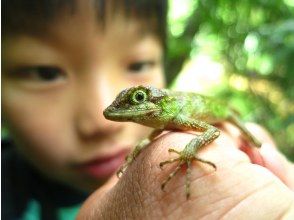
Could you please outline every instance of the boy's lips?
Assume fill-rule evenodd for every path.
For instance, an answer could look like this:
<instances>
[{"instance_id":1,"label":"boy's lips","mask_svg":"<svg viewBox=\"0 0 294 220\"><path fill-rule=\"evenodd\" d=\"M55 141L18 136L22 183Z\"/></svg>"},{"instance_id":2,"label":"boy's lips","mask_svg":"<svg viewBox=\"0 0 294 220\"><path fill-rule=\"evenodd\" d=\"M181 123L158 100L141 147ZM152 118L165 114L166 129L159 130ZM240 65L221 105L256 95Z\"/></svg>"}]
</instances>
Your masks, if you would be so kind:
<instances>
[{"instance_id":1,"label":"boy's lips","mask_svg":"<svg viewBox=\"0 0 294 220\"><path fill-rule=\"evenodd\" d=\"M95 178L105 178L109 177L114 174L117 169L122 165L125 159L127 152L128 151L124 150L113 155L102 157L97 158L90 161L82 164L78 166L78 170L91 176Z\"/></svg>"}]
</instances>

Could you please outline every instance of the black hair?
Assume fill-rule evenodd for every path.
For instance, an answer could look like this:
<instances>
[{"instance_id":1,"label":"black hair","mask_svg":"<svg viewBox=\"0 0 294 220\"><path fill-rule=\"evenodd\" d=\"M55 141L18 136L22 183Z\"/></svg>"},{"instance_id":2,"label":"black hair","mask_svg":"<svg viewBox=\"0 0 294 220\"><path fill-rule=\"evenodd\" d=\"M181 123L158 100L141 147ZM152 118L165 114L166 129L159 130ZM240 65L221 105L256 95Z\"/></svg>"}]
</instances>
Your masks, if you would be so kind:
<instances>
[{"instance_id":1,"label":"black hair","mask_svg":"<svg viewBox=\"0 0 294 220\"><path fill-rule=\"evenodd\" d=\"M24 32L37 33L41 33L45 31L46 26L50 24L62 10L67 10L68 13L74 13L78 3L78 0L2 0L1 4L2 8L2 35L13 34ZM123 10L126 17L134 18L140 22L151 31L159 38L159 39L165 49L167 18L167 0L88 0L89 4L92 4L97 14L97 20L103 24L105 24L107 7L111 5L111 11L113 15L118 10Z\"/></svg>"}]
</instances>

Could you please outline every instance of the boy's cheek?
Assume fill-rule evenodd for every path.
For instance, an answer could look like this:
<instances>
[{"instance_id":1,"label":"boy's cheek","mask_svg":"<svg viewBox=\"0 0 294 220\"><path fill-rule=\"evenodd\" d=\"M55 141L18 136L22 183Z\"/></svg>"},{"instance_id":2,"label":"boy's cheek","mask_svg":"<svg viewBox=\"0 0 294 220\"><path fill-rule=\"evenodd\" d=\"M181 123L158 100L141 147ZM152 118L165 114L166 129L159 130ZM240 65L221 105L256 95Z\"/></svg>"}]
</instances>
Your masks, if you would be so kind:
<instances>
[{"instance_id":1,"label":"boy's cheek","mask_svg":"<svg viewBox=\"0 0 294 220\"><path fill-rule=\"evenodd\" d=\"M30 105L16 104L16 102L5 99L3 104L4 116L12 136L16 143L19 152L25 156L35 167L49 175L60 176L75 175L71 165L74 163L85 161L94 155L99 155L102 149L108 152L114 139L118 145L131 146L136 144L138 140L146 136L150 131L150 129L134 124L123 124L122 130L109 136L109 140L97 136L92 145L82 142L74 131L72 121L70 118L70 112L63 116L58 113L58 106L55 105L54 108L48 106L44 108L40 107L34 108Z\"/></svg>"},{"instance_id":2,"label":"boy's cheek","mask_svg":"<svg viewBox=\"0 0 294 220\"><path fill-rule=\"evenodd\" d=\"M31 105L26 105L22 102L14 100L3 99L3 115L6 124L12 137L16 142L16 146L21 153L25 154L28 159L38 160L43 163L61 164L69 158L71 153L69 148L59 146L70 146L69 140L66 127L66 123L57 117L52 117L57 114L54 110L49 108L48 112L42 111L42 107ZM50 110L52 114L49 114Z\"/></svg>"},{"instance_id":3,"label":"boy's cheek","mask_svg":"<svg viewBox=\"0 0 294 220\"><path fill-rule=\"evenodd\" d=\"M36 124L19 123L16 128L15 126L10 129L13 137L16 142L17 150L25 156L29 160L39 167L40 166L47 167L51 169L62 169L71 159L72 149L65 147L69 145L60 135L55 134L47 128L45 130L46 124L43 128Z\"/></svg>"},{"instance_id":4,"label":"boy's cheek","mask_svg":"<svg viewBox=\"0 0 294 220\"><path fill-rule=\"evenodd\" d=\"M76 174L70 165L74 159L74 149L69 148L64 146L68 146L70 144L62 144L63 140L58 139L58 137L52 138L50 134L43 131L37 133L34 127L28 128L25 126L12 131L16 137L16 148L19 153L31 164L44 175L49 178L69 184L77 178Z\"/></svg>"}]
</instances>

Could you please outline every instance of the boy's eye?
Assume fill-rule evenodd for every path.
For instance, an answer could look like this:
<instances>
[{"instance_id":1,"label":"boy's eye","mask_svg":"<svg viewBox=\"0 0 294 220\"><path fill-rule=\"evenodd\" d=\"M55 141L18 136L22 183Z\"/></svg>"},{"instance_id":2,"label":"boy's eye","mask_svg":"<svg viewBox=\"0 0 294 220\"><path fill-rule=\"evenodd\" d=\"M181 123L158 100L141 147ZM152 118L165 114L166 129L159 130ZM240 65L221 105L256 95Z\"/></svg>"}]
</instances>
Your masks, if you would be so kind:
<instances>
[{"instance_id":1,"label":"boy's eye","mask_svg":"<svg viewBox=\"0 0 294 220\"><path fill-rule=\"evenodd\" d=\"M15 72L17 77L28 80L46 82L52 82L58 80L64 79L65 75L65 74L61 68L52 66L37 66L35 67L29 67L21 68L16 71Z\"/></svg>"},{"instance_id":2,"label":"boy's eye","mask_svg":"<svg viewBox=\"0 0 294 220\"><path fill-rule=\"evenodd\" d=\"M143 72L149 69L150 68L152 68L155 64L155 62L153 61L137 61L139 62L134 62L129 64L128 66L128 70L133 73Z\"/></svg>"}]
</instances>

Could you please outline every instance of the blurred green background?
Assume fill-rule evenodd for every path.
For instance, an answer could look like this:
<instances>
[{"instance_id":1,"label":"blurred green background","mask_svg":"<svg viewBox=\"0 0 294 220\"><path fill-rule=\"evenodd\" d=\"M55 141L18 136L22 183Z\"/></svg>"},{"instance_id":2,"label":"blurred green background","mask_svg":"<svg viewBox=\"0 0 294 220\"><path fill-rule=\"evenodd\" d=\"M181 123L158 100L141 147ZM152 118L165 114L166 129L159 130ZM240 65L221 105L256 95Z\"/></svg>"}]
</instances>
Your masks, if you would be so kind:
<instances>
[{"instance_id":1,"label":"blurred green background","mask_svg":"<svg viewBox=\"0 0 294 220\"><path fill-rule=\"evenodd\" d=\"M294 0L245 0L241 1L231 0L169 0L169 35L167 65L167 79L170 86L176 89L194 91L227 100L239 111L245 121L254 121L263 126L272 134L279 148L290 160L294 161L294 27Z\"/></svg>"}]
</instances>

